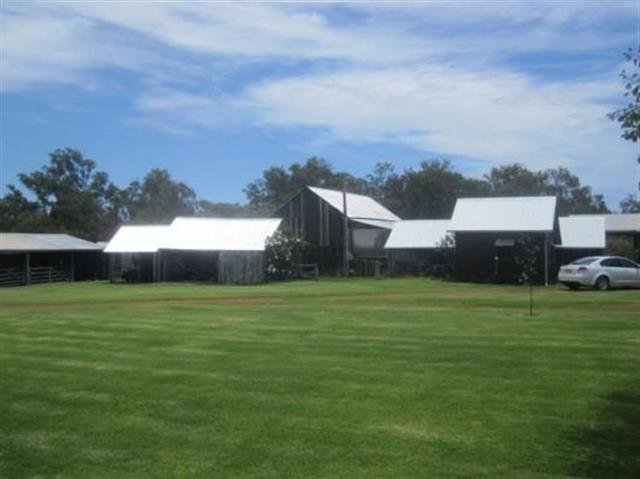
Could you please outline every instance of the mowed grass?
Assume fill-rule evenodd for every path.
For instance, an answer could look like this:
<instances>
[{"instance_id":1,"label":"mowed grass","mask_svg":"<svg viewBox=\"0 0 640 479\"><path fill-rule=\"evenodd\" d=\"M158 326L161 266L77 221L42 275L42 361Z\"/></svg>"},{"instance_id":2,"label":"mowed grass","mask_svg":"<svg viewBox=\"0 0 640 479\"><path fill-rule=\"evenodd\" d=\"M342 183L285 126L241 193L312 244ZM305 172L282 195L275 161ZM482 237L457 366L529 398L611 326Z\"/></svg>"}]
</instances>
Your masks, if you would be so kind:
<instances>
[{"instance_id":1,"label":"mowed grass","mask_svg":"<svg viewBox=\"0 0 640 479\"><path fill-rule=\"evenodd\" d=\"M0 478L321 477L329 478L414 477L532 478L537 477L640 478L640 291L573 292L557 287L535 289L535 316L529 318L526 288L436 282L423 279L356 279L284 283L245 287L184 284L113 285L105 283L54 284L1 290L0 351Z\"/></svg>"}]
</instances>

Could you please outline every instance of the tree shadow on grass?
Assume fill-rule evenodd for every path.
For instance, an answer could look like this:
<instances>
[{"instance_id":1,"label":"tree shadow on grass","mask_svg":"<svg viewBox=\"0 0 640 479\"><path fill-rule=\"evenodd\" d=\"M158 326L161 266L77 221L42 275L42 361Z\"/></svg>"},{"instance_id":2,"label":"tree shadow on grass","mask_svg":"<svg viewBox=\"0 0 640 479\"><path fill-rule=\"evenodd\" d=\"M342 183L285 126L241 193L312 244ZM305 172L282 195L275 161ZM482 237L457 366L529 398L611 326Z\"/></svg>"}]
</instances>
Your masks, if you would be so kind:
<instances>
[{"instance_id":1,"label":"tree shadow on grass","mask_svg":"<svg viewBox=\"0 0 640 479\"><path fill-rule=\"evenodd\" d=\"M574 461L571 473L579 477L596 478L636 479L640 477L640 391L616 391L605 397L606 402L591 425L576 431L573 438L580 452Z\"/></svg>"}]
</instances>

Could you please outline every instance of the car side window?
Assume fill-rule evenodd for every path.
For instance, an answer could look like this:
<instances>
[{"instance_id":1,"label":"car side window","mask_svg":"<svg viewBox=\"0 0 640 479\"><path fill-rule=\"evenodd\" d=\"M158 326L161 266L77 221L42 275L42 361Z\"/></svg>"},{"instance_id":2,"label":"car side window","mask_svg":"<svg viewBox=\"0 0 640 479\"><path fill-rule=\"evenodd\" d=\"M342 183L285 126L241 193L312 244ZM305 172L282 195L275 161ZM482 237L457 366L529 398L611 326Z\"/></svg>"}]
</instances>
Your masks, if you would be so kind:
<instances>
[{"instance_id":1,"label":"car side window","mask_svg":"<svg viewBox=\"0 0 640 479\"><path fill-rule=\"evenodd\" d=\"M633 263L629 261L623 259L619 259L618 262L620 263L619 265L620 267L631 268L636 268L636 265Z\"/></svg>"},{"instance_id":2,"label":"car side window","mask_svg":"<svg viewBox=\"0 0 640 479\"><path fill-rule=\"evenodd\" d=\"M606 259L601 262L601 266L606 267L613 267L618 266L617 263L616 259L612 258L608 259Z\"/></svg>"}]
</instances>

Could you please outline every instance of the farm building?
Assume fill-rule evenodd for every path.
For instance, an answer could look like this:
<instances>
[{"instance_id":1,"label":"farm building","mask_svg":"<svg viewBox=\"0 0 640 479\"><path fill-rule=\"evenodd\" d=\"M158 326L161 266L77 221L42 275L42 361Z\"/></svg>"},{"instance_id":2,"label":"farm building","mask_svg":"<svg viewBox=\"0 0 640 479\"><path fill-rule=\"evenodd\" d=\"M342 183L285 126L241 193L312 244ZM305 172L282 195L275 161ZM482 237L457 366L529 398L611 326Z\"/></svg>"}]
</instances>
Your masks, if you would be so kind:
<instances>
[{"instance_id":1,"label":"farm building","mask_svg":"<svg viewBox=\"0 0 640 479\"><path fill-rule=\"evenodd\" d=\"M477 281L517 282L520 270L516 262L516 257L519 239L526 237L538 248L539 279L547 285L549 279L550 249L555 223L556 197L504 197L500 198L463 198L457 200L449 228L455 235L456 252L455 273L459 279Z\"/></svg>"},{"instance_id":2,"label":"farm building","mask_svg":"<svg viewBox=\"0 0 640 479\"><path fill-rule=\"evenodd\" d=\"M302 189L283 205L278 208L275 215L283 219L283 227L301 236L306 241L302 261L306 263L317 263L322 273L333 273L341 270L343 264L344 246L344 212L343 191L333 190L309 186ZM394 222L401 219L369 196L350 193L346 193L346 212L348 220L348 250L352 266L359 274L371 274L379 268L382 263L386 262L386 254L384 246Z\"/></svg>"},{"instance_id":3,"label":"farm building","mask_svg":"<svg viewBox=\"0 0 640 479\"><path fill-rule=\"evenodd\" d=\"M109 277L111 281L122 278L131 281L160 281L160 272L159 251L161 243L165 240L169 229L169 225L126 225L120 227L104 250L109 256Z\"/></svg>"},{"instance_id":4,"label":"farm building","mask_svg":"<svg viewBox=\"0 0 640 479\"><path fill-rule=\"evenodd\" d=\"M104 277L104 260L101 247L95 243L65 234L5 233L0 233L0 285L14 285L61 281L99 279Z\"/></svg>"},{"instance_id":5,"label":"farm building","mask_svg":"<svg viewBox=\"0 0 640 479\"><path fill-rule=\"evenodd\" d=\"M446 263L450 250L453 246L453 237L447 231L451 220L402 220L394 223L385 245L387 252L389 275L418 275L433 271L435 267L441 266Z\"/></svg>"},{"instance_id":6,"label":"farm building","mask_svg":"<svg viewBox=\"0 0 640 479\"><path fill-rule=\"evenodd\" d=\"M123 277L143 281L171 281L190 280L245 284L258 283L264 279L264 268L266 241L279 227L281 219L246 219L194 218L178 217L168 226L123 226L116 234L105 251L114 255L112 262L112 279ZM132 262L134 266L134 273L126 273ZM127 257L134 259L129 263Z\"/></svg>"},{"instance_id":7,"label":"farm building","mask_svg":"<svg viewBox=\"0 0 640 479\"><path fill-rule=\"evenodd\" d=\"M600 255L604 254L605 246L605 219L601 216L569 216L569 217L559 217L560 244L556 246L556 266L569 263L579 258L586 256Z\"/></svg>"},{"instance_id":8,"label":"farm building","mask_svg":"<svg viewBox=\"0 0 640 479\"><path fill-rule=\"evenodd\" d=\"M570 217L603 217L605 222L606 249L610 252L632 256L640 257L640 214L606 214L602 215L573 215Z\"/></svg>"}]
</instances>

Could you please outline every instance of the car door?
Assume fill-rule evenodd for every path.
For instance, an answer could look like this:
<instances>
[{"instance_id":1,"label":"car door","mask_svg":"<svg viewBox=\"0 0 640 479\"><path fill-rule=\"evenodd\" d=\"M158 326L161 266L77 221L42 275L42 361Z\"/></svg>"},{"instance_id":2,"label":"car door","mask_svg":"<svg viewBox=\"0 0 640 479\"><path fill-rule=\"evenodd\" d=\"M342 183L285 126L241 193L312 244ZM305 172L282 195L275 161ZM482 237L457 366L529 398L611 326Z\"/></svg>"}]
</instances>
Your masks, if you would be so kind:
<instances>
[{"instance_id":1,"label":"car door","mask_svg":"<svg viewBox=\"0 0 640 479\"><path fill-rule=\"evenodd\" d=\"M619 266L618 267L620 271L619 273L621 280L621 284L628 286L640 286L640 269L638 265L628 260L622 258L618 258L617 261Z\"/></svg>"},{"instance_id":2,"label":"car door","mask_svg":"<svg viewBox=\"0 0 640 479\"><path fill-rule=\"evenodd\" d=\"M620 275L620 268L618 267L618 263L617 258L608 258L601 261L600 265L603 271L606 272L609 279L610 287L618 286L622 284L622 279Z\"/></svg>"}]
</instances>

